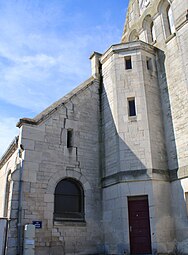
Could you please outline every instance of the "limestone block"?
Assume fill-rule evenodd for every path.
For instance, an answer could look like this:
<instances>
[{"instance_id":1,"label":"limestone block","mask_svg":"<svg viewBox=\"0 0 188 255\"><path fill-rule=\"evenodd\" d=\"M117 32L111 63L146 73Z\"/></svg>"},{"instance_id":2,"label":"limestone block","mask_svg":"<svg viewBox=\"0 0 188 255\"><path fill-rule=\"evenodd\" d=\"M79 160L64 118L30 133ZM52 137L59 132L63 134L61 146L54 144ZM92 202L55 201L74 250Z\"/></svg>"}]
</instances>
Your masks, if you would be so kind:
<instances>
[{"instance_id":1,"label":"limestone block","mask_svg":"<svg viewBox=\"0 0 188 255\"><path fill-rule=\"evenodd\" d=\"M28 139L31 140L44 141L44 131L39 128L38 129L36 128L25 126L24 127L22 131L22 138Z\"/></svg>"},{"instance_id":2,"label":"limestone block","mask_svg":"<svg viewBox=\"0 0 188 255\"><path fill-rule=\"evenodd\" d=\"M55 247L51 247L50 250L50 254L53 255L64 255L65 254L65 250L64 246L57 246Z\"/></svg>"},{"instance_id":3,"label":"limestone block","mask_svg":"<svg viewBox=\"0 0 188 255\"><path fill-rule=\"evenodd\" d=\"M27 151L26 149L25 154L25 161L33 162L38 163L40 163L42 160L42 152L31 151Z\"/></svg>"},{"instance_id":4,"label":"limestone block","mask_svg":"<svg viewBox=\"0 0 188 255\"><path fill-rule=\"evenodd\" d=\"M44 202L51 203L55 202L54 201L54 195L52 194L44 194Z\"/></svg>"},{"instance_id":5,"label":"limestone block","mask_svg":"<svg viewBox=\"0 0 188 255\"><path fill-rule=\"evenodd\" d=\"M23 138L22 140L22 144L25 150L27 149L28 150L34 150L34 140L26 139Z\"/></svg>"},{"instance_id":6,"label":"limestone block","mask_svg":"<svg viewBox=\"0 0 188 255\"><path fill-rule=\"evenodd\" d=\"M44 219L49 220L53 219L53 211L44 211Z\"/></svg>"},{"instance_id":7,"label":"limestone block","mask_svg":"<svg viewBox=\"0 0 188 255\"><path fill-rule=\"evenodd\" d=\"M26 170L28 171L32 170L30 171L36 171L36 173L39 169L39 163L34 162L25 160L24 163L24 169L28 169Z\"/></svg>"},{"instance_id":8,"label":"limestone block","mask_svg":"<svg viewBox=\"0 0 188 255\"><path fill-rule=\"evenodd\" d=\"M28 174L28 180L25 181L34 182L35 184L36 180L36 172L34 171L29 171Z\"/></svg>"},{"instance_id":9,"label":"limestone block","mask_svg":"<svg viewBox=\"0 0 188 255\"><path fill-rule=\"evenodd\" d=\"M49 211L53 213L54 209L54 198L52 203L47 203L47 211Z\"/></svg>"}]
</instances>

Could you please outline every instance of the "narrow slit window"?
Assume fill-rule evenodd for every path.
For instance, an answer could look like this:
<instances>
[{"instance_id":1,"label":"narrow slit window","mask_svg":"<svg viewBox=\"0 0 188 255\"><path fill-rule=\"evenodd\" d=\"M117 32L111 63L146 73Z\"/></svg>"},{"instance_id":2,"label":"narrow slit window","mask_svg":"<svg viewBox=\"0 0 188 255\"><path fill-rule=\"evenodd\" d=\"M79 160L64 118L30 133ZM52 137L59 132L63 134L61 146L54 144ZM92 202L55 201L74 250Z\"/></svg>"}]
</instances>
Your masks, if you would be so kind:
<instances>
[{"instance_id":1,"label":"narrow slit window","mask_svg":"<svg viewBox=\"0 0 188 255\"><path fill-rule=\"evenodd\" d=\"M167 13L168 25L170 33L171 34L175 33L175 27L173 17L171 6L169 4L169 7L167 9Z\"/></svg>"},{"instance_id":2,"label":"narrow slit window","mask_svg":"<svg viewBox=\"0 0 188 255\"><path fill-rule=\"evenodd\" d=\"M154 42L156 41L156 37L154 24L152 21L151 26L151 35L152 39L151 37L153 43Z\"/></svg>"},{"instance_id":3,"label":"narrow slit window","mask_svg":"<svg viewBox=\"0 0 188 255\"><path fill-rule=\"evenodd\" d=\"M67 132L67 148L69 148L73 147L73 130L72 129L68 129Z\"/></svg>"},{"instance_id":4,"label":"narrow slit window","mask_svg":"<svg viewBox=\"0 0 188 255\"><path fill-rule=\"evenodd\" d=\"M5 200L4 216L4 217L8 217L10 209L9 207L10 205L9 206L10 198L10 193L11 177L11 170L9 170L7 177L6 183L6 187Z\"/></svg>"},{"instance_id":5,"label":"narrow slit window","mask_svg":"<svg viewBox=\"0 0 188 255\"><path fill-rule=\"evenodd\" d=\"M135 116L136 116L136 111L135 102L135 98L129 98L128 101L128 107L129 115L130 117Z\"/></svg>"},{"instance_id":6,"label":"narrow slit window","mask_svg":"<svg viewBox=\"0 0 188 255\"><path fill-rule=\"evenodd\" d=\"M147 70L152 70L152 59L151 58L147 58L146 60Z\"/></svg>"},{"instance_id":7,"label":"narrow slit window","mask_svg":"<svg viewBox=\"0 0 188 255\"><path fill-rule=\"evenodd\" d=\"M188 215L188 192L185 192L185 199L187 212L187 217Z\"/></svg>"},{"instance_id":8,"label":"narrow slit window","mask_svg":"<svg viewBox=\"0 0 188 255\"><path fill-rule=\"evenodd\" d=\"M125 57L125 68L126 70L131 69L132 69L132 65L131 56L127 57Z\"/></svg>"}]
</instances>

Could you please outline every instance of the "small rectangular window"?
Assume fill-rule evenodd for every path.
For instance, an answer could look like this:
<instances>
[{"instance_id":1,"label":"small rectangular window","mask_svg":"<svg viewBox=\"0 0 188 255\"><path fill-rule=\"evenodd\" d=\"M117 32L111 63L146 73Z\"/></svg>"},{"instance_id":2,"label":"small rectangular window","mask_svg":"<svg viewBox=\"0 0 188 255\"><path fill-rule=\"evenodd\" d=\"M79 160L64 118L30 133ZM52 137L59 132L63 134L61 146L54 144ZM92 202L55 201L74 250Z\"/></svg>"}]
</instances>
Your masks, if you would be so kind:
<instances>
[{"instance_id":1,"label":"small rectangular window","mask_svg":"<svg viewBox=\"0 0 188 255\"><path fill-rule=\"evenodd\" d=\"M125 69L127 70L128 69L132 69L132 65L131 56L127 56L129 57L125 57Z\"/></svg>"},{"instance_id":2,"label":"small rectangular window","mask_svg":"<svg viewBox=\"0 0 188 255\"><path fill-rule=\"evenodd\" d=\"M132 116L136 116L136 111L135 102L135 98L128 98L128 106L129 116L131 117Z\"/></svg>"},{"instance_id":3,"label":"small rectangular window","mask_svg":"<svg viewBox=\"0 0 188 255\"><path fill-rule=\"evenodd\" d=\"M68 129L67 132L67 148L69 148L73 147L73 130L72 129Z\"/></svg>"},{"instance_id":4,"label":"small rectangular window","mask_svg":"<svg viewBox=\"0 0 188 255\"><path fill-rule=\"evenodd\" d=\"M152 59L150 58L146 58L147 71L148 70L152 70Z\"/></svg>"}]
</instances>

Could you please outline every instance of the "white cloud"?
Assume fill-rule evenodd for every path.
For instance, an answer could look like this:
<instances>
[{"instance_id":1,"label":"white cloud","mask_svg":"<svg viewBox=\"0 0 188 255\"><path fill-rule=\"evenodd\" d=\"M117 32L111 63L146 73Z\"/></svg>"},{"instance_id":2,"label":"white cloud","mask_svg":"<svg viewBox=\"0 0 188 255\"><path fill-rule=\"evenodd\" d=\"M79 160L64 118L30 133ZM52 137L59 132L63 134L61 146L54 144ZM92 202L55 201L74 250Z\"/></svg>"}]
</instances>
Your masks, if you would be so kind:
<instances>
[{"instance_id":1,"label":"white cloud","mask_svg":"<svg viewBox=\"0 0 188 255\"><path fill-rule=\"evenodd\" d=\"M97 45L104 48L106 41L113 41L114 34L119 33L112 28L108 27L104 29L101 27L96 27L92 34L80 34L69 35L68 38L53 38L47 35L32 36L32 40L20 39L22 45L25 41L25 47L30 49L35 47L37 45L42 48L41 51L35 50L31 55L28 51L24 54L18 50L15 42L10 42L9 49L5 50L0 42L0 49L2 60L0 71L1 80L0 81L0 89L3 89L5 93L0 93L0 98L9 103L32 110L39 112L48 105L62 96L90 76L90 64L88 58ZM13 55L11 49L15 48ZM105 40L103 35L104 33L106 35Z\"/></svg>"},{"instance_id":2,"label":"white cloud","mask_svg":"<svg viewBox=\"0 0 188 255\"><path fill-rule=\"evenodd\" d=\"M90 64L88 58L93 51L105 51L112 43L116 43L117 38L121 37L122 30L110 24L112 14L103 12L106 22L98 24L92 22L90 27L84 25L87 21L83 15L79 13L74 13L74 16L66 15L65 9L65 4L70 4L70 0L59 1L59 0L48 1L7 0L0 3L0 33L1 37L0 42L0 101L7 103L5 105L11 104L10 108L16 106L20 109L28 109L28 112L38 113L52 103L57 100L91 75ZM0 155L4 150L16 134L16 126L17 118L0 118ZM20 113L20 118L29 116L22 116ZM9 116L13 116L9 111Z\"/></svg>"}]
</instances>

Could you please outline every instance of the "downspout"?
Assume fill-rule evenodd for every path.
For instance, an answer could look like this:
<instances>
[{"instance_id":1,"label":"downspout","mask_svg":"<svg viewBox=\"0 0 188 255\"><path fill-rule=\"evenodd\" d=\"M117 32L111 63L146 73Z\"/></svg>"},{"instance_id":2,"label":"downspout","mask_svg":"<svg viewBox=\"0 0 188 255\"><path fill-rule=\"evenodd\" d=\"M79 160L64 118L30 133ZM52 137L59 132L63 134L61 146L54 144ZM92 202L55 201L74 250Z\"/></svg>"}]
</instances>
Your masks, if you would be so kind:
<instances>
[{"instance_id":1,"label":"downspout","mask_svg":"<svg viewBox=\"0 0 188 255\"><path fill-rule=\"evenodd\" d=\"M6 255L7 251L7 241L8 233L9 219L8 218L4 218L6 219L6 228L5 239L4 246L3 255Z\"/></svg>"},{"instance_id":2,"label":"downspout","mask_svg":"<svg viewBox=\"0 0 188 255\"><path fill-rule=\"evenodd\" d=\"M104 176L104 163L103 158L104 154L103 137L103 109L102 104L103 86L103 80L102 69L102 65L99 61L99 115L99 144L100 142L99 151L100 169L100 185L102 188L102 179Z\"/></svg>"},{"instance_id":3,"label":"downspout","mask_svg":"<svg viewBox=\"0 0 188 255\"><path fill-rule=\"evenodd\" d=\"M24 161L22 157L24 149L22 145L21 144L18 152L18 156L21 160L20 167L19 184L19 188L18 195L19 195L18 202L18 221L17 225L18 235L17 252L17 255L22 255L22 186L23 182L22 177L23 175Z\"/></svg>"}]
</instances>

